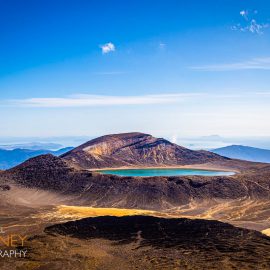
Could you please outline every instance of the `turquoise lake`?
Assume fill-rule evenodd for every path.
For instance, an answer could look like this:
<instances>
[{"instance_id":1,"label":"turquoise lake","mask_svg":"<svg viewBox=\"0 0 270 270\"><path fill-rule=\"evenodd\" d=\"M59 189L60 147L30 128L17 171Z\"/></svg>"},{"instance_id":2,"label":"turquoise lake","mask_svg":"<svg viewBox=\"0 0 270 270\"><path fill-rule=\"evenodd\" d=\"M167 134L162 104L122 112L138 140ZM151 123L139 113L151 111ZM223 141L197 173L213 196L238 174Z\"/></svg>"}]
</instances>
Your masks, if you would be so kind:
<instances>
[{"instance_id":1,"label":"turquoise lake","mask_svg":"<svg viewBox=\"0 0 270 270\"><path fill-rule=\"evenodd\" d=\"M179 168L173 169L154 169L148 168L150 169L130 169L108 170L104 170L98 171L104 174L109 174L121 176L139 176L143 177L160 176L180 176L191 175L212 176L228 176L236 174L234 172L216 171L207 170L193 169L183 169Z\"/></svg>"}]
</instances>

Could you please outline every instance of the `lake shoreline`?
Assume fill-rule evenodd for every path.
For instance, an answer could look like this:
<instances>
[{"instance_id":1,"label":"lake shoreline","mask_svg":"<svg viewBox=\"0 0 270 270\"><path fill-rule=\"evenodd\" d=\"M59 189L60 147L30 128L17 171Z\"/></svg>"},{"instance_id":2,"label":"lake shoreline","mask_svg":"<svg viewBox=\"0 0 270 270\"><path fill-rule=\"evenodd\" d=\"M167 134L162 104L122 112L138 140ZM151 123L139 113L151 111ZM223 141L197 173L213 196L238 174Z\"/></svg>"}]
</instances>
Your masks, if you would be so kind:
<instances>
[{"instance_id":1,"label":"lake shoreline","mask_svg":"<svg viewBox=\"0 0 270 270\"><path fill-rule=\"evenodd\" d=\"M142 170L161 169L189 169L193 170L212 171L219 171L230 172L239 173L239 171L235 169L231 168L224 168L221 166L217 166L210 164L196 164L192 165L186 165L166 166L155 166L151 167L147 166L131 166L113 167L108 167L93 169L88 169L89 171L94 172L100 172L110 170L110 171L127 170L137 170L144 169Z\"/></svg>"}]
</instances>

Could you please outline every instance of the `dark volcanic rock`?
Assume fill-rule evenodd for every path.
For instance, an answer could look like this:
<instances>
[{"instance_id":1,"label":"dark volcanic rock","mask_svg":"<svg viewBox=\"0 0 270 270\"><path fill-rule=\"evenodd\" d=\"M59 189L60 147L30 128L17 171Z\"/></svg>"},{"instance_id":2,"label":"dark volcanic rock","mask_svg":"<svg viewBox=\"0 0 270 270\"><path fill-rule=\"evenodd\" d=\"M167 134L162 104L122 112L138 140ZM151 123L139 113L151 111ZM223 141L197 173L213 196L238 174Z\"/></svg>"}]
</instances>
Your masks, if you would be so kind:
<instances>
[{"instance_id":1,"label":"dark volcanic rock","mask_svg":"<svg viewBox=\"0 0 270 270\"><path fill-rule=\"evenodd\" d=\"M82 145L63 155L62 158L74 165L83 168L102 168L109 167L132 166L154 166L179 165L204 163L212 161L218 161L227 160L229 159L213 153L205 151L195 151L179 146L161 138L156 138L148 134L138 133L125 133L123 134L116 134L103 136L90 141Z\"/></svg>"},{"instance_id":2,"label":"dark volcanic rock","mask_svg":"<svg viewBox=\"0 0 270 270\"><path fill-rule=\"evenodd\" d=\"M10 190L10 186L8 185L0 185L0 191L9 191Z\"/></svg>"},{"instance_id":3,"label":"dark volcanic rock","mask_svg":"<svg viewBox=\"0 0 270 270\"><path fill-rule=\"evenodd\" d=\"M22 184L27 187L38 188L53 190L63 190L63 188L69 186L72 181L72 173L74 169L68 166L68 164L63 160L50 154L45 155L41 155L37 157L32 158L21 164L7 171L3 172L3 177L12 179L16 181L16 183ZM70 179L70 181L67 180Z\"/></svg>"},{"instance_id":4,"label":"dark volcanic rock","mask_svg":"<svg viewBox=\"0 0 270 270\"><path fill-rule=\"evenodd\" d=\"M93 205L101 207L113 207L132 208L153 209L157 210L170 208L186 204L194 200L229 199L251 198L270 199L269 182L269 169L262 169L261 173L256 172L251 172L247 174L242 174L232 177L219 176L213 177L194 176L176 177L122 177L111 175L106 175L90 172L86 170L79 170L69 166L68 162L60 158L49 155L45 155L31 159L24 163L10 170L0 173L0 179L5 180L1 182L7 184L11 181L26 187L59 192L63 194L76 196L73 200L73 204L84 205Z\"/></svg>"},{"instance_id":5,"label":"dark volcanic rock","mask_svg":"<svg viewBox=\"0 0 270 270\"><path fill-rule=\"evenodd\" d=\"M45 232L62 234L84 239L101 238L112 240L129 242L136 241L139 232L142 241L141 245L150 245L158 247L182 246L191 246L195 245L202 246L209 241L226 243L231 240L236 243L231 248L238 246L238 240L243 241L251 236L255 238L265 240L270 246L270 239L257 232L235 227L232 225L216 221L211 221L199 219L193 220L184 218L178 219L170 219L147 216L126 216L122 217L104 216L103 217L85 218L80 220L72 221L62 224L57 224L46 228Z\"/></svg>"},{"instance_id":6,"label":"dark volcanic rock","mask_svg":"<svg viewBox=\"0 0 270 270\"><path fill-rule=\"evenodd\" d=\"M148 246L158 250L163 250L164 254L171 250L179 250L186 254L194 253L195 257L207 257L216 262L226 257L233 262L240 261L244 261L246 267L254 267L264 265L266 270L270 268L270 238L258 232L235 227L231 225L217 221L201 220L179 219L167 219L148 216L137 216L115 217L106 216L104 217L88 218L47 227L44 231L50 234L59 234L84 239L101 238L116 241L120 244L137 243L139 248Z\"/></svg>"}]
</instances>

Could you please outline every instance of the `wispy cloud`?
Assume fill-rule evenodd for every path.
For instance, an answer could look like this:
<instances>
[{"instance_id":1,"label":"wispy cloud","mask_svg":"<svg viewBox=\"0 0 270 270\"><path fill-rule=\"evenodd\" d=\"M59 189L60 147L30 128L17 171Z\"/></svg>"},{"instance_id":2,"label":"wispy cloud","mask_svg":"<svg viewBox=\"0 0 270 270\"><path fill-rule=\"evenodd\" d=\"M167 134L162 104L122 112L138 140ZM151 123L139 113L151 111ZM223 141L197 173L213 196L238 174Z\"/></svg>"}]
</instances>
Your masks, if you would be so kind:
<instances>
[{"instance_id":1,"label":"wispy cloud","mask_svg":"<svg viewBox=\"0 0 270 270\"><path fill-rule=\"evenodd\" d=\"M256 92L255 94L259 96L268 97L270 97L270 91L263 91L261 92Z\"/></svg>"},{"instance_id":2,"label":"wispy cloud","mask_svg":"<svg viewBox=\"0 0 270 270\"><path fill-rule=\"evenodd\" d=\"M166 48L166 44L162 42L160 42L159 45L159 49L163 50L164 49Z\"/></svg>"},{"instance_id":3,"label":"wispy cloud","mask_svg":"<svg viewBox=\"0 0 270 270\"><path fill-rule=\"evenodd\" d=\"M100 72L93 72L94 75L120 75L125 74L128 72L122 71L102 71Z\"/></svg>"},{"instance_id":4,"label":"wispy cloud","mask_svg":"<svg viewBox=\"0 0 270 270\"><path fill-rule=\"evenodd\" d=\"M232 27L232 30L237 30L243 32L250 32L254 34L258 34L260 35L264 33L264 29L266 29L270 27L270 24L260 23L262 24L258 23L257 22L255 19L253 19L245 26L241 26L241 24L236 25Z\"/></svg>"},{"instance_id":5,"label":"wispy cloud","mask_svg":"<svg viewBox=\"0 0 270 270\"><path fill-rule=\"evenodd\" d=\"M204 95L200 93L182 93L180 94L162 94L152 95L130 96L113 96L91 95L77 95L61 98L34 98L11 100L4 103L7 105L13 106L30 107L45 107L49 108L74 107L82 107L103 106L126 105L139 105L162 104L167 104L180 102L185 100L190 97L201 95Z\"/></svg>"},{"instance_id":6,"label":"wispy cloud","mask_svg":"<svg viewBox=\"0 0 270 270\"><path fill-rule=\"evenodd\" d=\"M260 23L253 17L258 14L258 11L256 10L251 11L247 10L243 10L239 12L241 13L240 14L245 20L245 24L238 23L230 28L235 31L248 32L255 34L259 34L260 35L264 33L264 30L270 27L270 24L268 23Z\"/></svg>"},{"instance_id":7,"label":"wispy cloud","mask_svg":"<svg viewBox=\"0 0 270 270\"><path fill-rule=\"evenodd\" d=\"M191 69L205 71L223 71L242 70L270 70L270 57L265 57L267 58L256 58L249 61L230 63L219 64L207 65L190 67Z\"/></svg>"},{"instance_id":8,"label":"wispy cloud","mask_svg":"<svg viewBox=\"0 0 270 270\"><path fill-rule=\"evenodd\" d=\"M116 49L115 45L112 43L111 42L101 45L100 46L101 49L103 54L105 54L115 51Z\"/></svg>"}]
</instances>

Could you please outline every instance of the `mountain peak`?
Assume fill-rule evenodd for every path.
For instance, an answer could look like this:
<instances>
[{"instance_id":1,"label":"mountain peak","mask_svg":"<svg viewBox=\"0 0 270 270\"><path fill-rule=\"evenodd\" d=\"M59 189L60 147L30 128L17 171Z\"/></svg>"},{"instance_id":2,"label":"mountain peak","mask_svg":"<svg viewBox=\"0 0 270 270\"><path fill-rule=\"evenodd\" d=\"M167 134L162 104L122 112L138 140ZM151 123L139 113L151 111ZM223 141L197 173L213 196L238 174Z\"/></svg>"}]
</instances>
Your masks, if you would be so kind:
<instances>
[{"instance_id":1,"label":"mountain peak","mask_svg":"<svg viewBox=\"0 0 270 270\"><path fill-rule=\"evenodd\" d=\"M156 138L151 135L137 132L114 134L102 136L87 142L67 153L61 156L66 160L74 165L84 168L102 168L111 167L134 166L142 166L146 167L153 166L168 166L190 164L201 163L205 163L212 160L222 159L222 157L209 152L194 151L174 144L163 138Z\"/></svg>"}]
</instances>

